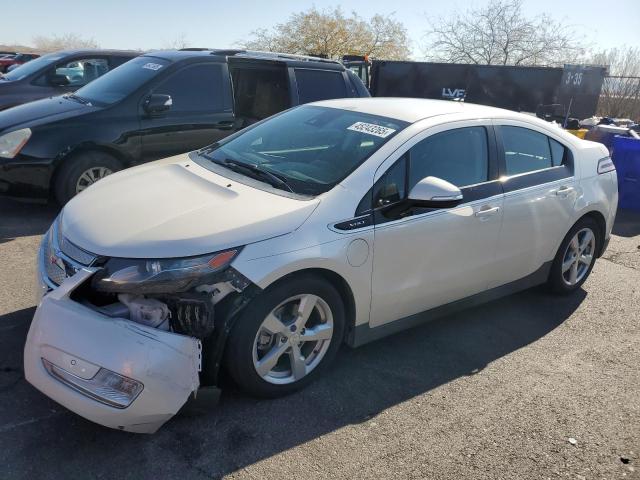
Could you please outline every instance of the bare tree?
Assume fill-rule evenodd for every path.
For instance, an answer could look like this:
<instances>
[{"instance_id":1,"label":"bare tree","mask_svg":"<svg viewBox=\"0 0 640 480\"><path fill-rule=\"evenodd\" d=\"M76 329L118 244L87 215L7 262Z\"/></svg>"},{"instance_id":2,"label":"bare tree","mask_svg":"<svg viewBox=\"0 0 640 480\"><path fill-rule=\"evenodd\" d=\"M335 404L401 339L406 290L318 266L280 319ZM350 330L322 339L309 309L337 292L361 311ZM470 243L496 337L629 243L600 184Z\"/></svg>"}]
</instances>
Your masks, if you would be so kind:
<instances>
[{"instance_id":1,"label":"bare tree","mask_svg":"<svg viewBox=\"0 0 640 480\"><path fill-rule=\"evenodd\" d=\"M87 48L99 48L97 43L93 38L87 39L83 38L73 33L67 33L67 34L47 36L40 35L33 38L33 43L36 50L44 52L49 52L66 49Z\"/></svg>"},{"instance_id":2,"label":"bare tree","mask_svg":"<svg viewBox=\"0 0 640 480\"><path fill-rule=\"evenodd\" d=\"M598 105L598 114L603 116L616 117L627 117L640 121L640 47L625 47L601 51L592 55L590 63L608 67L609 76L605 78Z\"/></svg>"},{"instance_id":3,"label":"bare tree","mask_svg":"<svg viewBox=\"0 0 640 480\"><path fill-rule=\"evenodd\" d=\"M292 14L287 22L276 25L272 30L260 29L251 33L251 38L241 43L245 48L256 50L277 51L288 53L324 55L330 58L339 58L344 54L368 55L388 59L406 59L409 55L409 42L406 29L402 23L389 16L375 15L369 20L362 19L353 11L350 16L345 16L340 8L322 11L313 7L306 11Z\"/></svg>"},{"instance_id":4,"label":"bare tree","mask_svg":"<svg viewBox=\"0 0 640 480\"><path fill-rule=\"evenodd\" d=\"M164 43L163 48L166 49L177 49L177 50L189 47L189 43L186 33L182 32L173 39L169 41Z\"/></svg>"},{"instance_id":5,"label":"bare tree","mask_svg":"<svg viewBox=\"0 0 640 480\"><path fill-rule=\"evenodd\" d=\"M428 42L424 51L426 57L448 62L480 64L521 65L553 65L569 63L583 53L580 42L571 28L553 20L546 13L529 19L522 11L522 0L491 0L487 5L479 8L472 8L449 17L432 20L426 34Z\"/></svg>"}]
</instances>

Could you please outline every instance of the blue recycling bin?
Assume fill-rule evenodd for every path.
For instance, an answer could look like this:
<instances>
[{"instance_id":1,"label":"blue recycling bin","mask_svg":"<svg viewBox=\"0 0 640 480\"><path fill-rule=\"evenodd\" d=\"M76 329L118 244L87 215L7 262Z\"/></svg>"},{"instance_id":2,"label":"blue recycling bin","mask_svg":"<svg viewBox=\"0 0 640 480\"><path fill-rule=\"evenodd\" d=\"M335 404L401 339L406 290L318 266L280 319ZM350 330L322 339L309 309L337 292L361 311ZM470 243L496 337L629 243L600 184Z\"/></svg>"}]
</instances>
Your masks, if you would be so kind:
<instances>
[{"instance_id":1,"label":"blue recycling bin","mask_svg":"<svg viewBox=\"0 0 640 480\"><path fill-rule=\"evenodd\" d=\"M630 137L615 136L612 143L612 159L617 170L619 197L619 208L627 209L640 210L640 140Z\"/></svg>"},{"instance_id":2,"label":"blue recycling bin","mask_svg":"<svg viewBox=\"0 0 640 480\"><path fill-rule=\"evenodd\" d=\"M628 130L627 128L619 127L612 125L597 125L585 133L584 139L601 143L604 144L611 152L615 136L620 135L626 135Z\"/></svg>"}]
</instances>

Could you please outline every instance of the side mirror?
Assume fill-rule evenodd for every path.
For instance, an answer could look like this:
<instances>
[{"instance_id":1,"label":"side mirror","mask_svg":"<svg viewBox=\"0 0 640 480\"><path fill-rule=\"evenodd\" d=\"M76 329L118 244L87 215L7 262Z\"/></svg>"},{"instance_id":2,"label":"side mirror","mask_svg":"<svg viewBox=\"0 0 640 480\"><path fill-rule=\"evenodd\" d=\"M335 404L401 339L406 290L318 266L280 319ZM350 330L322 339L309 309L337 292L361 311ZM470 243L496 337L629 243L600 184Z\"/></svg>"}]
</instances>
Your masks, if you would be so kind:
<instances>
[{"instance_id":1,"label":"side mirror","mask_svg":"<svg viewBox=\"0 0 640 480\"><path fill-rule=\"evenodd\" d=\"M434 208L450 208L456 206L462 201L463 197L460 189L451 183L436 177L429 176L422 179L413 187L409 193L408 199L411 204L419 207Z\"/></svg>"},{"instance_id":2,"label":"side mirror","mask_svg":"<svg viewBox=\"0 0 640 480\"><path fill-rule=\"evenodd\" d=\"M66 86L70 84L70 82L67 76L60 74L54 73L48 77L48 81L50 85L55 86Z\"/></svg>"},{"instance_id":3,"label":"side mirror","mask_svg":"<svg viewBox=\"0 0 640 480\"><path fill-rule=\"evenodd\" d=\"M168 111L172 105L172 99L170 95L158 94L151 94L146 100L144 104L144 109L147 113L152 115L157 114Z\"/></svg>"}]
</instances>

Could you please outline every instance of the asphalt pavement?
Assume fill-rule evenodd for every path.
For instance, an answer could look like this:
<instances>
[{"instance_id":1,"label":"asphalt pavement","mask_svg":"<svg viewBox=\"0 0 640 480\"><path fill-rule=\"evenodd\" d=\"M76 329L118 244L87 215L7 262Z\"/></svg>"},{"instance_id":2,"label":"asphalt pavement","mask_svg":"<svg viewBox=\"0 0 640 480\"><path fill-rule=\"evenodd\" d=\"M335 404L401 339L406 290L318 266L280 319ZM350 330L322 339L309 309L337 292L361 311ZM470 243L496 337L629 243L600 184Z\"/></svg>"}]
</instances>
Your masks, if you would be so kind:
<instances>
[{"instance_id":1,"label":"asphalt pavement","mask_svg":"<svg viewBox=\"0 0 640 480\"><path fill-rule=\"evenodd\" d=\"M34 309L35 258L40 238L56 214L56 208L0 200L0 479L106 479L305 478L555 479L607 479L640 478L640 214L620 211L610 246L581 290L569 297L555 297L538 288L453 315L356 349L343 348L329 373L302 392L277 400L255 400L227 387L218 406L200 415L179 414L154 435L138 435L107 429L85 420L53 402L25 382L22 372L22 349Z\"/></svg>"}]
</instances>

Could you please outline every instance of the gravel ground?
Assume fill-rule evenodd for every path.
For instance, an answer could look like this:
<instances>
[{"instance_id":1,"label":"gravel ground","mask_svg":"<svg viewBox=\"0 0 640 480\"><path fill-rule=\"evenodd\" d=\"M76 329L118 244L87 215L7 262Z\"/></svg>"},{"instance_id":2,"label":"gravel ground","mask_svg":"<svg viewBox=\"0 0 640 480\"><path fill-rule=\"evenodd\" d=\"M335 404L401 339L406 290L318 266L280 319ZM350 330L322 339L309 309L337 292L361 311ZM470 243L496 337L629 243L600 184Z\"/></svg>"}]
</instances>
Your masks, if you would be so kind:
<instances>
[{"instance_id":1,"label":"gravel ground","mask_svg":"<svg viewBox=\"0 0 640 480\"><path fill-rule=\"evenodd\" d=\"M582 289L571 297L559 298L534 289L454 315L355 350L344 348L330 373L304 391L283 399L259 402L230 389L224 391L220 404L203 416L180 414L152 436L123 433L97 426L65 410L28 385L22 377L22 349L34 307L34 260L39 239L56 213L53 208L0 201L0 478L56 479L91 478L145 479L168 478L426 478L449 479L640 479L640 215L620 211L611 245Z\"/></svg>"}]
</instances>

